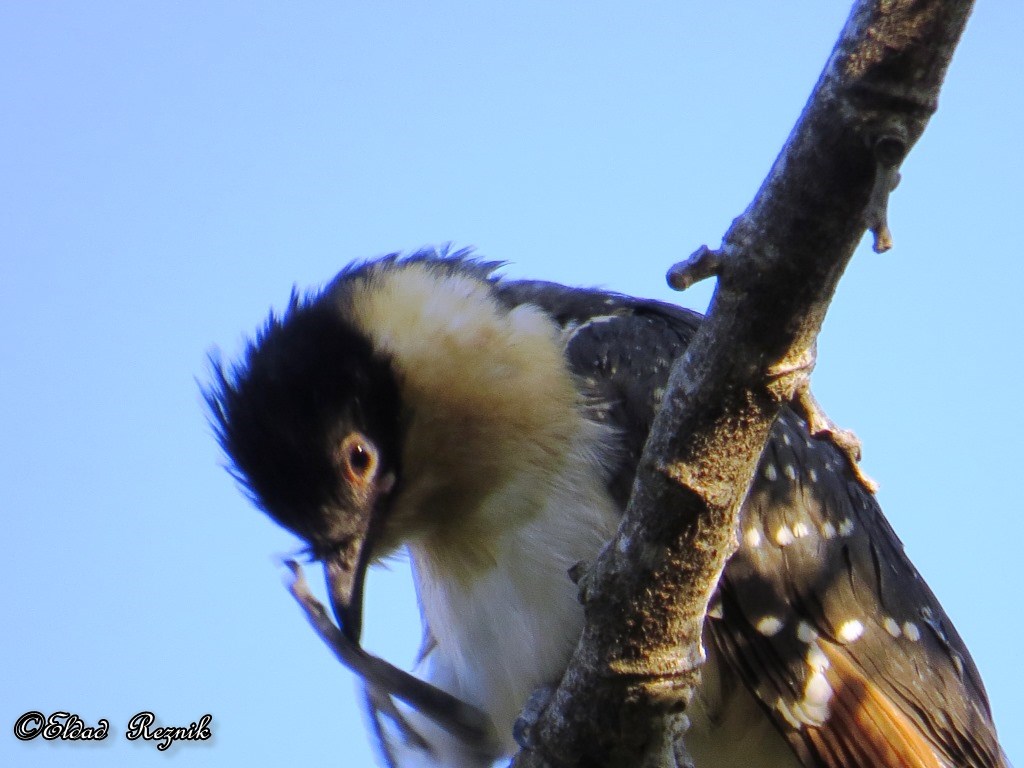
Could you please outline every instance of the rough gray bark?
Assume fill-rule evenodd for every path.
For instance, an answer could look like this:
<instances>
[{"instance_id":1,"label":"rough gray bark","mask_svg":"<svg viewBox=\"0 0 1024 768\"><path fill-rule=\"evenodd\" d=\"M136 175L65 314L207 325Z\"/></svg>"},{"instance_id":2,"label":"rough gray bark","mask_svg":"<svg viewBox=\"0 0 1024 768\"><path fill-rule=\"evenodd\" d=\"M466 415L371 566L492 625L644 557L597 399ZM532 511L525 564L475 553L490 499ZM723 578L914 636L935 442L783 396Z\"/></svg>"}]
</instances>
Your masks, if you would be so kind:
<instances>
[{"instance_id":1,"label":"rough gray bark","mask_svg":"<svg viewBox=\"0 0 1024 768\"><path fill-rule=\"evenodd\" d=\"M681 710L699 677L701 631L708 601L734 544L737 516L771 425L783 403L794 400L809 410L813 408L807 389L817 335L840 276L866 230L872 230L878 252L892 245L886 218L887 197L898 179L897 169L936 109L939 89L972 5L961 0L865 0L857 3L799 121L753 202L726 233L720 251L701 250L669 272L670 283L681 289L698 279L716 275L718 284L708 317L684 358L676 364L662 408L645 450L630 504L617 536L578 582L588 624L562 682L540 713L521 730L528 745L513 762L520 768L583 766L634 766L657 763L665 742L666 714Z\"/></svg>"}]
</instances>

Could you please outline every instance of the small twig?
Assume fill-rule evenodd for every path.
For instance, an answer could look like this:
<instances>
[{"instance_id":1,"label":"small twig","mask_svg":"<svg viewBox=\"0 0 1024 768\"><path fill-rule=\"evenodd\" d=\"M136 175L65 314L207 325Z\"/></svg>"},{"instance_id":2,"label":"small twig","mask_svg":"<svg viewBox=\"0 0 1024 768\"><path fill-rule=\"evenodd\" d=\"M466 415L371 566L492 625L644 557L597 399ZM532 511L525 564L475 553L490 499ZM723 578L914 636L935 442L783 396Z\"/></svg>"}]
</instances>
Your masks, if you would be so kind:
<instances>
[{"instance_id":1,"label":"small twig","mask_svg":"<svg viewBox=\"0 0 1024 768\"><path fill-rule=\"evenodd\" d=\"M303 609L311 625L340 662L364 680L367 685L405 702L466 743L480 745L482 749L492 751L491 746L496 742L494 729L488 717L479 709L367 652L347 638L329 616L326 609L311 593L300 565L293 560L286 560L293 577L288 586L289 591Z\"/></svg>"},{"instance_id":2,"label":"small twig","mask_svg":"<svg viewBox=\"0 0 1024 768\"><path fill-rule=\"evenodd\" d=\"M884 253L893 247L892 235L888 225L888 205L890 194L899 185L900 177L898 169L908 150L905 129L895 123L883 133L873 138L872 149L876 164L874 181L865 213L865 223L874 236L873 249L876 253Z\"/></svg>"},{"instance_id":3,"label":"small twig","mask_svg":"<svg viewBox=\"0 0 1024 768\"><path fill-rule=\"evenodd\" d=\"M670 287L678 291L684 291L696 283L708 278L717 276L720 272L723 256L720 251L712 250L704 244L686 259L674 265L668 270L666 278Z\"/></svg>"},{"instance_id":4,"label":"small twig","mask_svg":"<svg viewBox=\"0 0 1024 768\"><path fill-rule=\"evenodd\" d=\"M900 173L894 168L886 169L879 165L876 169L875 180L865 212L865 222L873 236L873 250L877 253L883 253L891 249L893 245L892 235L888 225L888 202L891 191L895 189L900 179Z\"/></svg>"}]
</instances>

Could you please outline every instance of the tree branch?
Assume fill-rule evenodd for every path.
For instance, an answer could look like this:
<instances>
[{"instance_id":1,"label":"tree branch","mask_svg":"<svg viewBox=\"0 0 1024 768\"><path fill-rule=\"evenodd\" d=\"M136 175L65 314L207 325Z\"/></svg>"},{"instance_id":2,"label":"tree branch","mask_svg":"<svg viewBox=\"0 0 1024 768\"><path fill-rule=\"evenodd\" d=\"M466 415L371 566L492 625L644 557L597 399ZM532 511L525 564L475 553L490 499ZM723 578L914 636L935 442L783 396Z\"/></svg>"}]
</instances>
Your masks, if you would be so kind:
<instances>
[{"instance_id":1,"label":"tree branch","mask_svg":"<svg viewBox=\"0 0 1024 768\"><path fill-rule=\"evenodd\" d=\"M618 534L579 582L587 626L564 678L535 721L522 728L528 745L513 762L517 767L643 766L665 742L665 714L680 711L694 691L702 658L700 641L705 610L734 544L738 513L779 407L805 388L814 363L814 342L839 279L866 229L873 231L878 252L892 245L885 210L903 158L920 136L937 103L938 91L972 5L960 0L867 0L857 3L801 117L753 202L729 229L718 252L703 249L670 272L671 284L683 287L707 276L718 275L717 289L706 321L671 375L670 386L644 452L630 503Z\"/></svg>"}]
</instances>

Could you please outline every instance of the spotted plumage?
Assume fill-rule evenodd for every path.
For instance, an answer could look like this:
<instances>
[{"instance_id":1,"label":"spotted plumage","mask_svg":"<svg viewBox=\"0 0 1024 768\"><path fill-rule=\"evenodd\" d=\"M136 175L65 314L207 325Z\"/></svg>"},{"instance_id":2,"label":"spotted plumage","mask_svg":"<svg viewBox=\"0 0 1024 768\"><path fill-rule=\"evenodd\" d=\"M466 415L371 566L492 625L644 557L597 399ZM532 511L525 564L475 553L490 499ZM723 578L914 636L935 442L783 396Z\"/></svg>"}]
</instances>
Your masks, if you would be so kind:
<instances>
[{"instance_id":1,"label":"spotted plumage","mask_svg":"<svg viewBox=\"0 0 1024 768\"><path fill-rule=\"evenodd\" d=\"M306 538L327 563L336 612L357 640L359 602L364 565L404 544L410 551L428 638L418 673L487 712L499 733L498 752L460 743L413 711L397 719L422 738L406 743L381 726L390 759L402 765L480 766L513 749L511 723L535 686L556 682L583 624L566 570L577 561L592 559L612 532L628 498L637 462L666 385L669 371L700 323L699 315L666 304L541 282L509 281L493 276L497 265L424 252L406 260L394 256L345 270L322 293L295 303L283 319L273 319L236 370L221 373L208 397L221 441L255 500L280 522ZM804 420L785 408L773 429L741 516L737 551L725 569L704 630L708 659L701 688L688 713L694 722L686 741L698 768L757 765L767 768L894 766L905 768L1005 767L980 677L965 647L842 450L809 434ZM325 341L318 335L333 322L347 341ZM364 466L344 451L356 444L373 459ZM365 383L381 380L381 400Z\"/></svg>"},{"instance_id":2,"label":"spotted plumage","mask_svg":"<svg viewBox=\"0 0 1024 768\"><path fill-rule=\"evenodd\" d=\"M720 615L708 624L718 663L750 689L806 766L1003 766L982 681L961 640L933 594L906 556L903 547L875 500L850 470L846 456L828 441L809 436L805 422L786 408L775 425L741 515L739 547L726 567L719 587ZM670 363L681 354L700 319L675 306L577 289L567 301L562 286L539 283L514 283L499 290L513 302L526 301L545 307L563 327L573 328L566 354L572 368L608 407L604 417L621 430L625 452L611 487L618 503L625 506L635 466L654 417L655 392L665 387ZM918 750L922 754L896 757L893 749ZM868 685L877 692L873 697L855 692Z\"/></svg>"}]
</instances>

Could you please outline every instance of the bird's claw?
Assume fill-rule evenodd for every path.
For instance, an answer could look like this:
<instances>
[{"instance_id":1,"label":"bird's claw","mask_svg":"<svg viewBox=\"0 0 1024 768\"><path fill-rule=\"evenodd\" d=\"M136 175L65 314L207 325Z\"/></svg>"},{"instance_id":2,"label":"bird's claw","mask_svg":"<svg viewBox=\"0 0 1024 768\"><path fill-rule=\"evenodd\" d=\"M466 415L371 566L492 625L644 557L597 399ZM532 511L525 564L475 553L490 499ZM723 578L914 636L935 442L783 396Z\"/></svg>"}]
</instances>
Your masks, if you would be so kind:
<instances>
[{"instance_id":1,"label":"bird's claw","mask_svg":"<svg viewBox=\"0 0 1024 768\"><path fill-rule=\"evenodd\" d=\"M536 732L536 726L551 700L557 687L553 684L545 684L534 689L514 724L513 729L513 736L517 744L524 749L534 749L538 742Z\"/></svg>"},{"instance_id":2,"label":"bird's claw","mask_svg":"<svg viewBox=\"0 0 1024 768\"><path fill-rule=\"evenodd\" d=\"M809 434L813 437L825 437L843 453L856 480L873 495L878 489L878 484L862 470L859 463L862 455L862 443L854 432L840 427L828 417L811 392L808 384L797 389L795 405L807 424Z\"/></svg>"}]
</instances>

